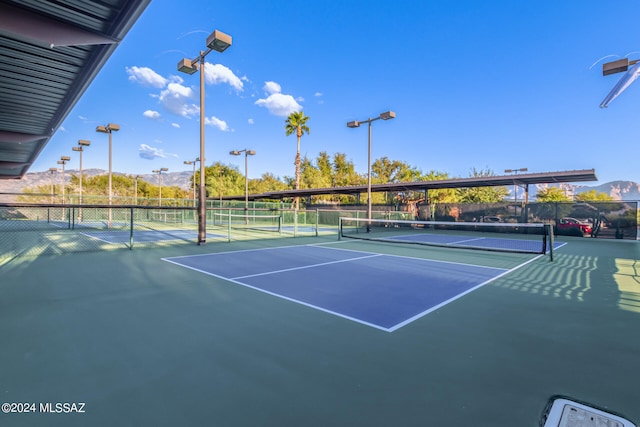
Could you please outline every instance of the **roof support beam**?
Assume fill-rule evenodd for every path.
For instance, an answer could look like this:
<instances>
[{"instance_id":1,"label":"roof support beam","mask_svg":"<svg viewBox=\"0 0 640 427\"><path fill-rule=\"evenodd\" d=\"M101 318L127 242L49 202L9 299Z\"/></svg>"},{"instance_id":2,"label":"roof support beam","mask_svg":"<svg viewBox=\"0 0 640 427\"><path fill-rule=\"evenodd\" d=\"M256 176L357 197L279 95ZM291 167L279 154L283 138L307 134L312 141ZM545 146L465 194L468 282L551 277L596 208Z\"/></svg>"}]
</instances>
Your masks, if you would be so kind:
<instances>
[{"instance_id":1,"label":"roof support beam","mask_svg":"<svg viewBox=\"0 0 640 427\"><path fill-rule=\"evenodd\" d=\"M5 36L50 48L58 46L98 45L119 43L117 40L83 30L83 29L35 14L23 9L0 2L0 34Z\"/></svg>"}]
</instances>

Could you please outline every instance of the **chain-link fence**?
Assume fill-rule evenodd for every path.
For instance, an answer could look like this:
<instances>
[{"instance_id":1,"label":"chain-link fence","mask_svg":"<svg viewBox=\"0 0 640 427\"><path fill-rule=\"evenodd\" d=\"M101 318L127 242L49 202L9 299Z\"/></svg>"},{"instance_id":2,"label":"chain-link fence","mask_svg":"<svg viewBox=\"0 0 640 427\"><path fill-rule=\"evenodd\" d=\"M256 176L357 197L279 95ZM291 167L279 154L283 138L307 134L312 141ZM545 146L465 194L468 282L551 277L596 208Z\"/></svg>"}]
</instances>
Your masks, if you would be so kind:
<instances>
[{"instance_id":1,"label":"chain-link fence","mask_svg":"<svg viewBox=\"0 0 640 427\"><path fill-rule=\"evenodd\" d=\"M192 207L101 205L15 204L0 204L0 265L15 257L57 254L85 251L112 250L127 248L151 247L197 243L198 239L198 212ZM227 208L213 207L206 209L206 240L210 242L227 242L235 240L266 239L303 235L312 236L326 231L318 229L318 213L301 211L296 215L293 210L273 208L248 208Z\"/></svg>"},{"instance_id":2,"label":"chain-link fence","mask_svg":"<svg viewBox=\"0 0 640 427\"><path fill-rule=\"evenodd\" d=\"M537 223L540 222L553 224L556 235L583 236L598 238L625 239L635 240L639 238L639 219L638 202L625 201L621 202L584 202L578 203L568 202L546 203L509 203L443 204L420 206L418 210L420 219L442 221Z\"/></svg>"}]
</instances>

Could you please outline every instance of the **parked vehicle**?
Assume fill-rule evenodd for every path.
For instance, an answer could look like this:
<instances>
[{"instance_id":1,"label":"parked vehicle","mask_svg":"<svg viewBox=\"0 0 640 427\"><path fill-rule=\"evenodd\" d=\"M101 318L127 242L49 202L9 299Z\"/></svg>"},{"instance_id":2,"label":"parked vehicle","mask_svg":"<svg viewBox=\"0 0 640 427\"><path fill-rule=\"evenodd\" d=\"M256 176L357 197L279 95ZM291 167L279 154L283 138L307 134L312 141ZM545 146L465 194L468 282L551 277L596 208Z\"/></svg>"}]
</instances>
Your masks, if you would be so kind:
<instances>
[{"instance_id":1,"label":"parked vehicle","mask_svg":"<svg viewBox=\"0 0 640 427\"><path fill-rule=\"evenodd\" d=\"M485 216L481 218L481 222L497 223L502 222L502 219L500 217L494 216Z\"/></svg>"},{"instance_id":2,"label":"parked vehicle","mask_svg":"<svg viewBox=\"0 0 640 427\"><path fill-rule=\"evenodd\" d=\"M567 235L582 236L591 234L593 229L592 224L586 221L582 221L575 218L565 217L560 220L556 225L556 233L558 234Z\"/></svg>"}]
</instances>

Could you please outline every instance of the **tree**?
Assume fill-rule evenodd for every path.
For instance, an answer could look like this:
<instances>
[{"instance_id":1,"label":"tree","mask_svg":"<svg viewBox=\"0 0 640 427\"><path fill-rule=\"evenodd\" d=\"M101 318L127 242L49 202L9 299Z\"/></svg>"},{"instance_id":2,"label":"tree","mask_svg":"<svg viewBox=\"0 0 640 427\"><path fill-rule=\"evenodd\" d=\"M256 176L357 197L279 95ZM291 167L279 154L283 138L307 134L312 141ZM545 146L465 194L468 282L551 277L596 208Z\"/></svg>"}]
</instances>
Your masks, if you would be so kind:
<instances>
[{"instance_id":1,"label":"tree","mask_svg":"<svg viewBox=\"0 0 640 427\"><path fill-rule=\"evenodd\" d=\"M509 192L507 188L503 186L494 186L490 187L482 187L462 188L458 190L459 202L466 203L494 203L503 201L506 196ZM483 170L476 170L474 167L469 177L477 178L495 176L494 172L489 169Z\"/></svg>"},{"instance_id":2,"label":"tree","mask_svg":"<svg viewBox=\"0 0 640 427\"><path fill-rule=\"evenodd\" d=\"M304 132L305 133L309 134L310 130L306 123L310 117L304 115L303 111L291 113L285 121L285 132L287 137L295 132L297 139L297 149L295 161L296 190L300 188L300 140ZM295 197L295 209L299 209L299 198Z\"/></svg>"},{"instance_id":3,"label":"tree","mask_svg":"<svg viewBox=\"0 0 640 427\"><path fill-rule=\"evenodd\" d=\"M550 202L567 202L572 200L567 196L563 190L557 187L547 187L542 189L537 192L536 199L537 202L545 203Z\"/></svg>"},{"instance_id":4,"label":"tree","mask_svg":"<svg viewBox=\"0 0 640 427\"><path fill-rule=\"evenodd\" d=\"M591 201L601 201L605 202L614 200L611 196L606 193L602 192L598 192L597 190L593 189L588 191L580 193L575 197L576 201L582 202Z\"/></svg>"}]
</instances>

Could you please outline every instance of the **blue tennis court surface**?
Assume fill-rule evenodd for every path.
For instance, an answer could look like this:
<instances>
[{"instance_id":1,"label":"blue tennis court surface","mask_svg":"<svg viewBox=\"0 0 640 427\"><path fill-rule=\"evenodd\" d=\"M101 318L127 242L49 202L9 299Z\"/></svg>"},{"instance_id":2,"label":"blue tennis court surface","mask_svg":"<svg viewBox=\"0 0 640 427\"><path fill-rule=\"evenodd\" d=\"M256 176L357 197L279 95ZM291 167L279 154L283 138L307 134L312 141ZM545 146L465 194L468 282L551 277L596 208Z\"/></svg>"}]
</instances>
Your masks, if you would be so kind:
<instances>
[{"instance_id":1,"label":"blue tennis court surface","mask_svg":"<svg viewBox=\"0 0 640 427\"><path fill-rule=\"evenodd\" d=\"M352 320L380 329L391 332L483 285L510 271L506 269L382 254L322 246L307 245L167 258L163 260L185 267Z\"/></svg>"}]
</instances>

